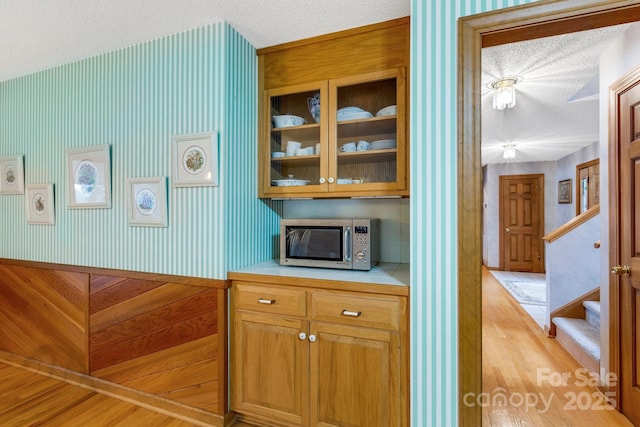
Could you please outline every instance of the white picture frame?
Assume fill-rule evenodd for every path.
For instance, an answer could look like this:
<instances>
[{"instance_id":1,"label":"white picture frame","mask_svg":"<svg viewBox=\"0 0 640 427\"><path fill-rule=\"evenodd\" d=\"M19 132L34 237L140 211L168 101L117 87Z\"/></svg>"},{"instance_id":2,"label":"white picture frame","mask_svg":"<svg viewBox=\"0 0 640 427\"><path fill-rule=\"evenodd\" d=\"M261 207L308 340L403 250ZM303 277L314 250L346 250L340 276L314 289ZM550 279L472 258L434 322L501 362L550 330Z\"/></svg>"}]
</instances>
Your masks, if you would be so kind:
<instances>
[{"instance_id":1,"label":"white picture frame","mask_svg":"<svg viewBox=\"0 0 640 427\"><path fill-rule=\"evenodd\" d=\"M0 156L0 194L24 194L24 160L22 155L18 155L14 156Z\"/></svg>"},{"instance_id":2,"label":"white picture frame","mask_svg":"<svg viewBox=\"0 0 640 427\"><path fill-rule=\"evenodd\" d=\"M167 181L165 176L160 177L138 178L129 178L127 182L126 190L128 205L129 226L167 227Z\"/></svg>"},{"instance_id":3,"label":"white picture frame","mask_svg":"<svg viewBox=\"0 0 640 427\"><path fill-rule=\"evenodd\" d=\"M178 135L172 136L172 181L174 187L187 187L218 186L218 132L207 132L187 135Z\"/></svg>"},{"instance_id":4,"label":"white picture frame","mask_svg":"<svg viewBox=\"0 0 640 427\"><path fill-rule=\"evenodd\" d=\"M111 188L110 145L98 145L89 147L73 148L66 150L67 168L67 207L71 209L94 208L111 208Z\"/></svg>"},{"instance_id":5,"label":"white picture frame","mask_svg":"<svg viewBox=\"0 0 640 427\"><path fill-rule=\"evenodd\" d=\"M26 205L27 223L34 224L55 225L55 204L54 199L53 184L30 184L26 186Z\"/></svg>"}]
</instances>

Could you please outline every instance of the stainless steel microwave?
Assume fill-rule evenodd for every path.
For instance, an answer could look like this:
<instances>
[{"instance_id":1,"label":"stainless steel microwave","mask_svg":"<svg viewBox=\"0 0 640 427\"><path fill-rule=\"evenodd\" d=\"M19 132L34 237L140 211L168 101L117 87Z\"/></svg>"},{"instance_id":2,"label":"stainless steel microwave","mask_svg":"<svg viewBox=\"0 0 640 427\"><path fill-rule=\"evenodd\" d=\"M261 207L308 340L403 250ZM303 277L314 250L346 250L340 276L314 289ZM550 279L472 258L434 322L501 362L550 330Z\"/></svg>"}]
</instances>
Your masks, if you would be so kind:
<instances>
[{"instance_id":1,"label":"stainless steel microwave","mask_svg":"<svg viewBox=\"0 0 640 427\"><path fill-rule=\"evenodd\" d=\"M379 262L379 219L282 219L280 223L280 265L359 270L369 270Z\"/></svg>"}]
</instances>

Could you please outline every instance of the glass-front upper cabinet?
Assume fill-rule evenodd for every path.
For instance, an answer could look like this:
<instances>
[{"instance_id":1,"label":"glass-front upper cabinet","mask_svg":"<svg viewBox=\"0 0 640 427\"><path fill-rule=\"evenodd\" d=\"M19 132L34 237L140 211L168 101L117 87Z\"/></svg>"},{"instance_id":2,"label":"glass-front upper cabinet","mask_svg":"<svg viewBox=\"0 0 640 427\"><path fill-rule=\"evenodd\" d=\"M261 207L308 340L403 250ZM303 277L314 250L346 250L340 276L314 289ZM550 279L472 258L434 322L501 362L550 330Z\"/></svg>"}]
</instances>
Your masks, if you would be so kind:
<instances>
[{"instance_id":1,"label":"glass-front upper cabinet","mask_svg":"<svg viewBox=\"0 0 640 427\"><path fill-rule=\"evenodd\" d=\"M291 197L353 197L408 196L406 142L406 93L404 69L394 69L342 78L267 90L262 101L260 152L261 179L260 197L284 198Z\"/></svg>"},{"instance_id":2,"label":"glass-front upper cabinet","mask_svg":"<svg viewBox=\"0 0 640 427\"><path fill-rule=\"evenodd\" d=\"M270 193L277 197L283 194L297 194L321 191L321 170L326 170L326 160L321 159L322 141L326 141L326 126L322 126L327 116L327 104L322 101L327 99L327 81L324 82L300 85L266 91L266 97L264 101L266 117L262 117L267 132L262 139L264 143L262 164L268 164L267 172L263 178L263 187L266 193Z\"/></svg>"},{"instance_id":3,"label":"glass-front upper cabinet","mask_svg":"<svg viewBox=\"0 0 640 427\"><path fill-rule=\"evenodd\" d=\"M376 192L383 195L387 192L406 188L405 87L404 73L400 70L390 70L333 80L329 81L330 111L334 115L329 124L330 157L329 166L330 191L337 192L347 191L356 195L360 192Z\"/></svg>"}]
</instances>

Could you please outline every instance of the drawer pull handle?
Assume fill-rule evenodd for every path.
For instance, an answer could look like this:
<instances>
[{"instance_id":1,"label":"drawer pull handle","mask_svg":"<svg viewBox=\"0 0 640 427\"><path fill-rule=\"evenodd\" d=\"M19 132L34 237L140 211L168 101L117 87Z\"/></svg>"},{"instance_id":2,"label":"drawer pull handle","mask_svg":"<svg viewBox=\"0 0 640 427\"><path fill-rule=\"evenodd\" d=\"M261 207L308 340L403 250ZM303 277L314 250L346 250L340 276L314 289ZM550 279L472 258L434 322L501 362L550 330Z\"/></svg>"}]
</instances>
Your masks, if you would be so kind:
<instances>
[{"instance_id":1,"label":"drawer pull handle","mask_svg":"<svg viewBox=\"0 0 640 427\"><path fill-rule=\"evenodd\" d=\"M276 301L273 299L260 298L259 300L258 298L258 303L263 304L270 305L275 304Z\"/></svg>"},{"instance_id":2,"label":"drawer pull handle","mask_svg":"<svg viewBox=\"0 0 640 427\"><path fill-rule=\"evenodd\" d=\"M345 309L345 310L342 311L342 315L344 316L355 317L360 317L362 313L359 311L350 311Z\"/></svg>"}]
</instances>

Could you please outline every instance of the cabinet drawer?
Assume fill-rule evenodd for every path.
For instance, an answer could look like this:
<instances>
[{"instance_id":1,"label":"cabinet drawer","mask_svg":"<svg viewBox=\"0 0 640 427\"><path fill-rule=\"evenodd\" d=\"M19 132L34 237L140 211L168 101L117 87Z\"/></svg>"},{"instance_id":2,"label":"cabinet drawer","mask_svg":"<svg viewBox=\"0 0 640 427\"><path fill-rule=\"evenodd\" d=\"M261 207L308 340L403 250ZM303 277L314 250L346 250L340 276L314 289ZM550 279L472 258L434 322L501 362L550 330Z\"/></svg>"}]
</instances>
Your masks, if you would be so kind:
<instances>
[{"instance_id":1,"label":"cabinet drawer","mask_svg":"<svg viewBox=\"0 0 640 427\"><path fill-rule=\"evenodd\" d=\"M400 330L401 315L404 305L403 301L397 298L378 296L360 296L325 293L313 293L311 297L311 319L315 320L370 327L396 331Z\"/></svg>"},{"instance_id":2,"label":"cabinet drawer","mask_svg":"<svg viewBox=\"0 0 640 427\"><path fill-rule=\"evenodd\" d=\"M298 289L278 288L275 287L234 283L233 287L235 308L240 309L256 311L306 317L306 291Z\"/></svg>"}]
</instances>

